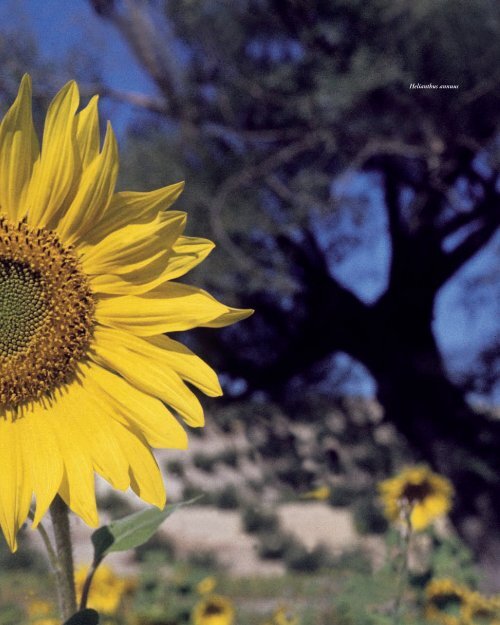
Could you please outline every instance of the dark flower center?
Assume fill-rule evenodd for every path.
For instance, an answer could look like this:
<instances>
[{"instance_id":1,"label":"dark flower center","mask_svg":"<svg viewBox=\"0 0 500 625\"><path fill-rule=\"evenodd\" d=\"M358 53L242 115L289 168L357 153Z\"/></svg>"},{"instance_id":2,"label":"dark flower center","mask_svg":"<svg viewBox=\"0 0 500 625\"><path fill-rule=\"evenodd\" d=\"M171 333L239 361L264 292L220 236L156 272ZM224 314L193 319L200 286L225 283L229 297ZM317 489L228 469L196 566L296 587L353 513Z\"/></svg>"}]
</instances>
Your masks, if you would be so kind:
<instances>
[{"instance_id":1,"label":"dark flower center","mask_svg":"<svg viewBox=\"0 0 500 625\"><path fill-rule=\"evenodd\" d=\"M25 223L12 223L0 216L0 408L12 408L47 395L74 376L78 362L85 356L91 339L95 305L88 281L73 250L62 245L54 231L32 228Z\"/></svg>"}]
</instances>

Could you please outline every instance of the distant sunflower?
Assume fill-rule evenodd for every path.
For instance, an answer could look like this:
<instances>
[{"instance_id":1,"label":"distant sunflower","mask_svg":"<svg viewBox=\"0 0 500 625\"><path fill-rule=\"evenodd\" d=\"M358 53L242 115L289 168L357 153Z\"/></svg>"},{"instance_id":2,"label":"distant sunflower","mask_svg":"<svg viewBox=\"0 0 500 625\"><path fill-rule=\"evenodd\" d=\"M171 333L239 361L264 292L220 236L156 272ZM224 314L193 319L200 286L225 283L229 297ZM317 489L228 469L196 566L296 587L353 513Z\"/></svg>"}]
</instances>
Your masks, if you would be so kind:
<instances>
[{"instance_id":1,"label":"distant sunflower","mask_svg":"<svg viewBox=\"0 0 500 625\"><path fill-rule=\"evenodd\" d=\"M217 581L215 577L211 576L206 576L197 583L196 588L197 593L201 595L208 595L212 593L217 585Z\"/></svg>"},{"instance_id":2,"label":"distant sunflower","mask_svg":"<svg viewBox=\"0 0 500 625\"><path fill-rule=\"evenodd\" d=\"M114 615L117 611L124 597L129 594L136 588L135 580L117 575L111 567L102 564L97 570L94 576L88 606L94 609L104 615ZM88 571L87 567L80 567L75 572L75 582L77 595L81 595L87 576Z\"/></svg>"},{"instance_id":3,"label":"distant sunflower","mask_svg":"<svg viewBox=\"0 0 500 625\"><path fill-rule=\"evenodd\" d=\"M464 609L464 625L500 625L500 596L487 597L477 592L470 592L468 596Z\"/></svg>"},{"instance_id":4,"label":"distant sunflower","mask_svg":"<svg viewBox=\"0 0 500 625\"><path fill-rule=\"evenodd\" d=\"M228 599L222 596L216 595L212 595L196 603L192 615L192 619L193 625L233 625L235 613L232 602Z\"/></svg>"},{"instance_id":5,"label":"distant sunflower","mask_svg":"<svg viewBox=\"0 0 500 625\"><path fill-rule=\"evenodd\" d=\"M209 240L182 236L187 215L176 211L164 212L181 193L183 182L149 192L115 192L118 164L117 144L109 123L101 149L96 96L79 112L78 86L71 81L54 97L46 116L41 151L33 125L31 106L31 80L25 75L15 101L0 125L0 525L11 549L16 550L16 533L27 517L32 497L36 496L35 526L58 493L75 513L91 526L98 524L94 487L94 470L121 491L130 486L142 499L161 508L165 502L164 481L149 447L186 448L187 435L166 404L190 426L203 426L203 408L186 383L196 386L210 397L222 394L216 375L201 359L165 334L199 326L221 327L247 317L252 311L227 308L201 289L173 282L203 260L214 246Z\"/></svg>"},{"instance_id":6,"label":"distant sunflower","mask_svg":"<svg viewBox=\"0 0 500 625\"><path fill-rule=\"evenodd\" d=\"M427 586L425 592L425 616L428 621L443 625L461 625L463 622L464 609L470 592L466 587L448 578L432 579Z\"/></svg>"},{"instance_id":7,"label":"distant sunflower","mask_svg":"<svg viewBox=\"0 0 500 625\"><path fill-rule=\"evenodd\" d=\"M379 483L379 490L384 506L386 518L391 521L397 521L406 502L410 509L410 520L412 527L415 531L421 531L430 525L434 520L447 514L451 507L453 488L450 482L442 476L432 472L428 467L421 465L404 469L399 475Z\"/></svg>"},{"instance_id":8,"label":"distant sunflower","mask_svg":"<svg viewBox=\"0 0 500 625\"><path fill-rule=\"evenodd\" d=\"M56 612L53 604L44 600L35 599L29 602L27 606L27 611L28 621L30 624L43 625L60 625L60 620L56 618Z\"/></svg>"},{"instance_id":9,"label":"distant sunflower","mask_svg":"<svg viewBox=\"0 0 500 625\"><path fill-rule=\"evenodd\" d=\"M262 625L299 625L300 621L299 617L284 606L279 606L273 613L270 619L265 621Z\"/></svg>"},{"instance_id":10,"label":"distant sunflower","mask_svg":"<svg viewBox=\"0 0 500 625\"><path fill-rule=\"evenodd\" d=\"M322 501L329 499L331 494L331 490L329 486L325 485L318 487L303 494L301 496L302 499L308 499Z\"/></svg>"}]
</instances>

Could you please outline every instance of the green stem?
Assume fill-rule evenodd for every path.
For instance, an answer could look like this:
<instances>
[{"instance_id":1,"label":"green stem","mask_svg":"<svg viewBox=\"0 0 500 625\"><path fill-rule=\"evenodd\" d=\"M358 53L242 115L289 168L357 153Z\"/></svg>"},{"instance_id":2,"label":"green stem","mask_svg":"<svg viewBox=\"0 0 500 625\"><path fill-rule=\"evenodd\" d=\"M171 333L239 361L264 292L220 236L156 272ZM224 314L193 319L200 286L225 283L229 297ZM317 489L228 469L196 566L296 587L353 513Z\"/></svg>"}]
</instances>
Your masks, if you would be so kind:
<instances>
[{"instance_id":1,"label":"green stem","mask_svg":"<svg viewBox=\"0 0 500 625\"><path fill-rule=\"evenodd\" d=\"M41 522L38 522L37 529L41 537L47 552L48 558L53 572L55 573L58 567L58 563L57 556L53 547L49 536L45 528ZM33 522L34 518L34 512L30 511L28 516Z\"/></svg>"},{"instance_id":2,"label":"green stem","mask_svg":"<svg viewBox=\"0 0 500 625\"><path fill-rule=\"evenodd\" d=\"M69 511L67 506L59 496L56 497L50 507L50 511L54 532L57 561L56 571L57 587L61 616L64 622L68 619L77 611L72 548L69 519Z\"/></svg>"},{"instance_id":3,"label":"green stem","mask_svg":"<svg viewBox=\"0 0 500 625\"><path fill-rule=\"evenodd\" d=\"M91 584L95 573L101 561L100 559L97 563L93 562L89 570L83 586L81 600L79 610L84 610L87 606L88 597L90 590Z\"/></svg>"},{"instance_id":4,"label":"green stem","mask_svg":"<svg viewBox=\"0 0 500 625\"><path fill-rule=\"evenodd\" d=\"M402 604L404 594L408 581L409 557L410 547L412 534L411 517L412 508L409 502L402 502L401 509L401 515L402 527L400 535L400 563L397 574L397 587L393 613L393 625L399 625L400 621Z\"/></svg>"}]
</instances>

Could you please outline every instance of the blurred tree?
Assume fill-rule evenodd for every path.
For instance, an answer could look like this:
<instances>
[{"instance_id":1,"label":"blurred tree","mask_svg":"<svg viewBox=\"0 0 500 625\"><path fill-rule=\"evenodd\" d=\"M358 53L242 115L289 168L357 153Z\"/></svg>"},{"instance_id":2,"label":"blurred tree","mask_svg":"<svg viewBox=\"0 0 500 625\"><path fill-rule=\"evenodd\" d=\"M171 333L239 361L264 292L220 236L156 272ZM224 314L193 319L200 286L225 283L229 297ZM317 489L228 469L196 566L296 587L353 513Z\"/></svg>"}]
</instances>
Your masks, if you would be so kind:
<instances>
[{"instance_id":1,"label":"blurred tree","mask_svg":"<svg viewBox=\"0 0 500 625\"><path fill-rule=\"evenodd\" d=\"M498 195L500 74L500 14L496 0L240 0L125 0L91 2L92 6L119 29L158 88L159 98L142 98L141 105L158 115L138 123L131 136L138 157L129 169L144 184L166 182L153 165L160 155L189 181L185 200L198 219L206 221L223 250L204 277L211 287L236 293L241 304L255 306L258 314L243 327L222 334L222 352L227 369L247 382L249 390L261 389L276 399L286 399L290 381L337 351L345 352L364 365L374 377L385 414L409 440L416 452L457 484L457 519L479 551L487 543L493 558L500 554L499 421L470 407L464 396L468 385L450 381L432 328L436 294L466 263L492 240L499 225ZM369 222L371 212L357 197L339 199L338 182L354 187L363 171L372 193L382 194L386 225L390 256L386 285L373 301L358 296L355 286L339 279L334 266L359 243L358 227ZM348 212L353 226L347 233L338 226ZM482 356L493 363L497 356L491 350ZM478 515L484 520L480 527L471 521ZM419 89L430 82L439 88Z\"/></svg>"}]
</instances>

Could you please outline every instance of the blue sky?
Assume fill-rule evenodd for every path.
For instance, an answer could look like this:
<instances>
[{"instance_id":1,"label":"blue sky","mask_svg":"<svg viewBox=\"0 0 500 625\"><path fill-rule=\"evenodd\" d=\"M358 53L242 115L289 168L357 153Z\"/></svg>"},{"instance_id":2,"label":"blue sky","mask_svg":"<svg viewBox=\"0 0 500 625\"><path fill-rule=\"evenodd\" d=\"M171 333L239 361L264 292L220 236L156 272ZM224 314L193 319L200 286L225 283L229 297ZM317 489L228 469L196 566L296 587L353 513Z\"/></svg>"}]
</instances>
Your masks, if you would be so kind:
<instances>
[{"instance_id":1,"label":"blue sky","mask_svg":"<svg viewBox=\"0 0 500 625\"><path fill-rule=\"evenodd\" d=\"M115 89L136 91L149 94L155 94L155 88L151 81L144 73L114 28L95 15L86 0L1 0L0 5L0 30L8 30L18 26L26 28L36 36L41 56L50 61L58 61L69 51L76 53L83 49L91 49L97 57L105 83ZM465 304L467 299L466 279L482 273L487 268L498 262L495 253L500 246L500 235L496 240L461 271L459 279L454 279L442 289L437 299L435 327L436 335L444 353L457 368L465 367L477 351L477 346L498 332L499 304L488 300L487 289L482 291L486 303L468 308ZM382 287L389 253L387 239L381 236L374 242L373 229L383 232L383 206L376 194L371 194L372 212L375 216L375 221L369 219L366 234L367 245L338 264L335 273L366 299L373 299ZM123 132L134 111L127 105L107 102L105 109L105 117L110 117L119 135ZM372 247L368 244L370 238Z\"/></svg>"},{"instance_id":2,"label":"blue sky","mask_svg":"<svg viewBox=\"0 0 500 625\"><path fill-rule=\"evenodd\" d=\"M136 91L149 94L155 94L155 88L152 82L142 70L115 29L98 17L91 9L88 0L0 0L0 30L14 29L18 25L33 33L37 41L41 56L47 60L52 61L62 58L69 50L78 53L79 49L91 49L98 57L98 61L105 83L114 89ZM106 113L113 117L113 126L120 135L133 114L133 109L126 104L108 103Z\"/></svg>"}]
</instances>

